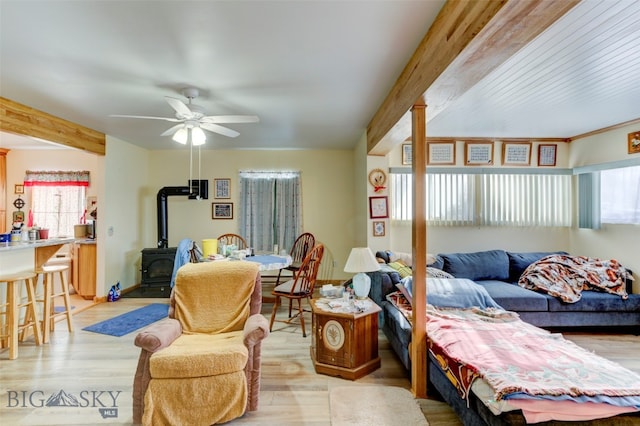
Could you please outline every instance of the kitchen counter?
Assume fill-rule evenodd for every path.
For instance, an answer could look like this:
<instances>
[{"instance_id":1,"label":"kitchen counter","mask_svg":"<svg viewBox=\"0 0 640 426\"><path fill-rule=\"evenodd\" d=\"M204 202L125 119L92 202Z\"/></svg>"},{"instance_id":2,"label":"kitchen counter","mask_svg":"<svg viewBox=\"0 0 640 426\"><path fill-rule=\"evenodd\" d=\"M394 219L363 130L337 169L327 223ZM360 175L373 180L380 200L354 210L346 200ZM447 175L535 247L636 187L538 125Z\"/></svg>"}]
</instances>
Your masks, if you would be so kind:
<instances>
[{"instance_id":1,"label":"kitchen counter","mask_svg":"<svg viewBox=\"0 0 640 426\"><path fill-rule=\"evenodd\" d=\"M53 238L24 242L21 241L0 243L0 270L4 273L12 273L28 271L40 268L45 263L64 245L76 242L76 238Z\"/></svg>"},{"instance_id":2,"label":"kitchen counter","mask_svg":"<svg viewBox=\"0 0 640 426\"><path fill-rule=\"evenodd\" d=\"M17 250L30 249L42 247L53 246L76 242L76 238L52 238L50 239L45 239L30 241L22 241L8 242L0 243L0 253L6 251L12 251ZM94 239L89 241L95 241Z\"/></svg>"}]
</instances>

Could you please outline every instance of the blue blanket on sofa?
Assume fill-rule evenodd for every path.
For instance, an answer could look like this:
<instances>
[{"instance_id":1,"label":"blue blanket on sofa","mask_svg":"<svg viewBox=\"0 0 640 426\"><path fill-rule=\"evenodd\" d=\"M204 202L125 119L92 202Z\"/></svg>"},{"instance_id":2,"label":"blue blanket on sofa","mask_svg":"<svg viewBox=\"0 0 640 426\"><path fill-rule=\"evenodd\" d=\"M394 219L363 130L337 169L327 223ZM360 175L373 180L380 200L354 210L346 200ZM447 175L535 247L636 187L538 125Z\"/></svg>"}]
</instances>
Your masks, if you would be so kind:
<instances>
[{"instance_id":1,"label":"blue blanket on sofa","mask_svg":"<svg viewBox=\"0 0 640 426\"><path fill-rule=\"evenodd\" d=\"M452 279L440 278L428 278L428 282L427 303L437 307L462 308L479 307L483 309L490 308L502 309L502 307L494 301L484 287L466 278L456 278ZM408 299L411 300L412 294L412 277L407 277L400 281L405 290L403 292Z\"/></svg>"}]
</instances>

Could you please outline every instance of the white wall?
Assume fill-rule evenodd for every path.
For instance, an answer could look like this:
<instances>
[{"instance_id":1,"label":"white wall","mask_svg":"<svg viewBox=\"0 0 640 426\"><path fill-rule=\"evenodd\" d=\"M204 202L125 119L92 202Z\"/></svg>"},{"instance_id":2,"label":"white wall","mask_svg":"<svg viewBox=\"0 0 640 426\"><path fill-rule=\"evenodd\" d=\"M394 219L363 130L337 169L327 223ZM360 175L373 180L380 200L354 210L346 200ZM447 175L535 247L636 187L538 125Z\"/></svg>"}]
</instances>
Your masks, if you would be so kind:
<instances>
[{"instance_id":1,"label":"white wall","mask_svg":"<svg viewBox=\"0 0 640 426\"><path fill-rule=\"evenodd\" d=\"M550 251L561 250L571 252L570 233L569 228L528 228L506 227L482 227L466 226L452 227L430 226L427 229L427 249L430 253L467 252L489 250L497 248L512 251ZM375 244L377 250L388 249L406 252L412 252L411 229L410 224L394 222L390 224L391 234L386 240L380 239L383 244ZM556 168L568 168L569 156L569 143L557 143ZM387 155L387 161L388 167L411 167L402 165L401 156L401 144ZM464 166L464 153L465 145L463 141L457 141L456 146L456 165L451 167L472 169L474 166ZM494 147L494 167L499 169L502 162L502 142L496 141ZM532 143L531 167L536 167L537 161L538 143ZM443 166L426 166L431 168L435 168Z\"/></svg>"},{"instance_id":2,"label":"white wall","mask_svg":"<svg viewBox=\"0 0 640 426\"><path fill-rule=\"evenodd\" d=\"M104 195L100 196L98 202L98 283L103 295L107 294L110 287L119 281L124 289L137 285L140 281L140 261L142 248L148 247L149 233L145 225L149 214L146 200L151 194L148 181L149 159L149 151L107 135L106 144L106 154L104 158Z\"/></svg>"},{"instance_id":3,"label":"white wall","mask_svg":"<svg viewBox=\"0 0 640 426\"><path fill-rule=\"evenodd\" d=\"M169 246L176 246L182 238L189 238L199 242L206 238L214 238L223 233L238 232L239 195L238 172L242 170L297 170L302 172L303 230L314 234L317 240L325 245L325 253L319 279L342 279L350 276L342 271L351 247L357 239L357 224L362 220L355 207L354 171L357 167L354 158L354 151L336 150L283 150L279 151L225 150L208 150L202 150L201 173L198 177L197 154L194 159L193 179L209 179L209 199L198 201L179 196L168 197L168 228ZM156 219L156 193L164 186L186 186L190 175L189 150L149 151L150 165L148 178L149 186L145 188L144 228L146 247L155 247L157 242ZM214 178L231 178L231 200L214 200L213 183ZM234 202L234 220L212 219L212 202Z\"/></svg>"},{"instance_id":4,"label":"white wall","mask_svg":"<svg viewBox=\"0 0 640 426\"><path fill-rule=\"evenodd\" d=\"M633 271L636 279L634 286L634 293L640 293L640 258L638 254L640 246L640 225L614 225L604 224L600 230L581 229L573 228L570 237L570 251L577 254L608 259L614 258ZM636 124L574 141L570 145L570 166L575 167L605 163L639 157L639 154L628 154L627 141L627 134L638 130L638 125Z\"/></svg>"}]
</instances>

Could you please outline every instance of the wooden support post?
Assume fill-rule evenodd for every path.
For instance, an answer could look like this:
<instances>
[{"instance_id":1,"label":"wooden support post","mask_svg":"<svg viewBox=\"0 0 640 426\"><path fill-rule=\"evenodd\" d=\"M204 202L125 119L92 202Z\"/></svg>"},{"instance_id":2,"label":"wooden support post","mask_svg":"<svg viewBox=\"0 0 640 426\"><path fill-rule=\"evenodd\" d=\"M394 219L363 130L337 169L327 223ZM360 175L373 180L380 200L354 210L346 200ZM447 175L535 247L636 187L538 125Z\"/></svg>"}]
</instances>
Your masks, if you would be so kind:
<instances>
[{"instance_id":1,"label":"wooden support post","mask_svg":"<svg viewBox=\"0 0 640 426\"><path fill-rule=\"evenodd\" d=\"M417 102L412 108L412 163L413 185L413 219L412 223L413 271L413 286L412 290L413 298L413 317L412 342L410 347L412 392L416 398L427 398L427 358L426 335L426 256L427 250L426 225L426 105L422 102Z\"/></svg>"}]
</instances>

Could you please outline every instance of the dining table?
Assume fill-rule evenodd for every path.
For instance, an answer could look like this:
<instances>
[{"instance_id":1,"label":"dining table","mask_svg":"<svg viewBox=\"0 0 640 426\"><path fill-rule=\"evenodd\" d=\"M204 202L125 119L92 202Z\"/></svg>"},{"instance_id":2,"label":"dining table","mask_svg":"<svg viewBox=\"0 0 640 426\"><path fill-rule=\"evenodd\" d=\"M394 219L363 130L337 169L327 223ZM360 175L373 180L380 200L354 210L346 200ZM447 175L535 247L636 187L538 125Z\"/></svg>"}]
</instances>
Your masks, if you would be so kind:
<instances>
[{"instance_id":1,"label":"dining table","mask_svg":"<svg viewBox=\"0 0 640 426\"><path fill-rule=\"evenodd\" d=\"M249 256L244 258L243 260L258 263L260 268L260 272L278 270L286 268L292 264L292 257L289 255L284 256L280 255L270 254L257 254L259 255Z\"/></svg>"},{"instance_id":2,"label":"dining table","mask_svg":"<svg viewBox=\"0 0 640 426\"><path fill-rule=\"evenodd\" d=\"M260 272L266 272L266 274L261 274L263 287L263 295L262 299L263 303L273 303L276 299L270 295L271 290L275 287L277 275L273 275L274 271L278 271L291 265L293 261L291 255L261 254L255 254L257 255L245 257L243 260L258 263L260 267ZM267 294L265 294L265 284L268 286L273 283L273 287L269 289Z\"/></svg>"}]
</instances>

